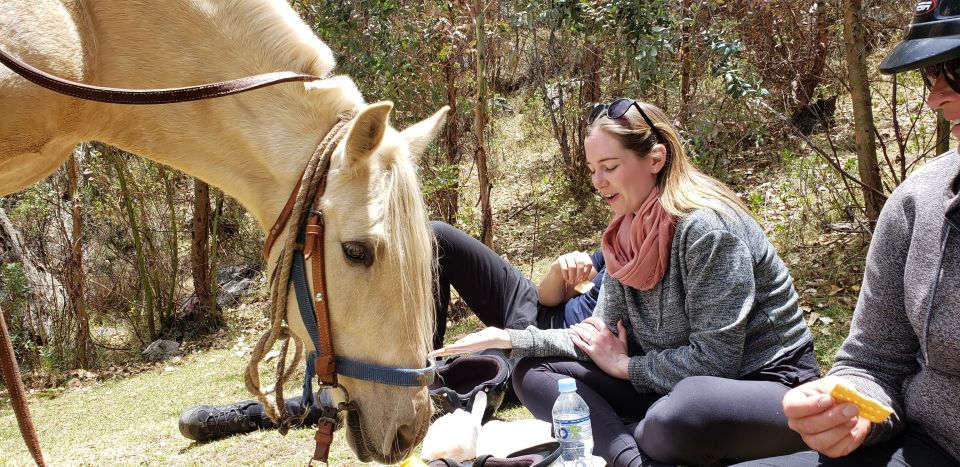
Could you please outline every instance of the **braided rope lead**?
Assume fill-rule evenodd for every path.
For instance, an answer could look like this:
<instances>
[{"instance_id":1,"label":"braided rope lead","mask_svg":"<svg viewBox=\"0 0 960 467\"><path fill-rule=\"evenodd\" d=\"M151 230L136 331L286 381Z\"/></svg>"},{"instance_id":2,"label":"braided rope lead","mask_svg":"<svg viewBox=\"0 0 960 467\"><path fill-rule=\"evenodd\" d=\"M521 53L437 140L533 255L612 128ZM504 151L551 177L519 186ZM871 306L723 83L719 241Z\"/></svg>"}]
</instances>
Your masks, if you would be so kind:
<instances>
[{"instance_id":1,"label":"braided rope lead","mask_svg":"<svg viewBox=\"0 0 960 467\"><path fill-rule=\"evenodd\" d=\"M271 304L268 310L268 316L271 320L270 328L259 339L251 354L250 361L245 372L245 387L263 405L266 415L276 424L284 426L288 416L283 395L283 387L294 373L303 356L301 340L294 335L284 323L287 310L287 302L290 273L294 254L302 254L302 245L297 244L296 239L298 231L319 185L325 176L330 157L350 126L346 124L353 118L353 114L340 114L337 122L320 143L308 162L301 180L301 188L296 198L292 214L287 223L287 234L284 245L270 281L270 292ZM283 345L278 363L276 383L270 387L261 387L259 365L278 340L283 340ZM296 347L294 357L289 366L283 369L290 338L295 340ZM275 393L273 402L266 396L270 393Z\"/></svg>"}]
</instances>

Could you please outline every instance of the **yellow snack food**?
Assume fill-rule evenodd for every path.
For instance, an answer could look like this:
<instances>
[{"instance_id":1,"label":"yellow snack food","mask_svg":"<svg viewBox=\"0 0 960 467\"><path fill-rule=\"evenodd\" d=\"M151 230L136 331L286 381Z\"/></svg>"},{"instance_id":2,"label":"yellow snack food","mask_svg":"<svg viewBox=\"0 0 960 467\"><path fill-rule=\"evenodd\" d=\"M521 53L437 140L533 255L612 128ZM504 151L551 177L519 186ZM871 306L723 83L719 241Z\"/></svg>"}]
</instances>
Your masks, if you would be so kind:
<instances>
[{"instance_id":1,"label":"yellow snack food","mask_svg":"<svg viewBox=\"0 0 960 467\"><path fill-rule=\"evenodd\" d=\"M589 291L594 287L594 283L588 279L577 284L574 289L581 294L587 293Z\"/></svg>"},{"instance_id":2,"label":"yellow snack food","mask_svg":"<svg viewBox=\"0 0 960 467\"><path fill-rule=\"evenodd\" d=\"M839 382L830 390L830 394L835 400L854 404L859 408L860 416L874 423L880 423L887 419L893 413L893 409L872 398L859 393L855 388L844 382Z\"/></svg>"},{"instance_id":3,"label":"yellow snack food","mask_svg":"<svg viewBox=\"0 0 960 467\"><path fill-rule=\"evenodd\" d=\"M414 455L402 462L398 467L427 467L427 464L416 455Z\"/></svg>"}]
</instances>

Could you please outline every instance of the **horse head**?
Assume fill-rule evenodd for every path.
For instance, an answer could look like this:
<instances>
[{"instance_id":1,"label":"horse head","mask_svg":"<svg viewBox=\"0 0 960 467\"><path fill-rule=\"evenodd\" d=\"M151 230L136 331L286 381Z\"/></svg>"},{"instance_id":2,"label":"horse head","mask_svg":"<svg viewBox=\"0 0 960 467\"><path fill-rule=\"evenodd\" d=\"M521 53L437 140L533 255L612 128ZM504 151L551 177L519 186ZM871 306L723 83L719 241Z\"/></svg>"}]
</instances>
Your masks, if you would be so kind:
<instances>
[{"instance_id":1,"label":"horse head","mask_svg":"<svg viewBox=\"0 0 960 467\"><path fill-rule=\"evenodd\" d=\"M100 0L78 9L73 1L2 0L0 6L0 46L57 76L89 84L138 89L186 86L272 71L289 71L320 78L305 84L274 86L239 96L200 102L153 106L135 106L80 100L73 93L53 94L0 66L0 195L15 192L52 173L81 141L99 140L173 167L220 188L241 202L266 229L277 217L317 144L343 113L355 114L347 133L330 157L327 184L321 204L325 226L324 253L329 307L335 354L352 360L394 368L423 368L434 328L431 294L433 244L414 164L445 118L446 109L401 132L388 125L392 103L365 105L352 79L329 75L335 66L332 51L303 23L285 0L138 2ZM340 375L339 381L355 408L348 418L347 438L359 459L391 463L409 454L424 435L432 410L425 387L390 386ZM290 327L307 348L314 347L294 304L286 310ZM288 292L288 304L295 303L294 291ZM276 255L269 261L272 276ZM31 28L17 27L27 19Z\"/></svg>"},{"instance_id":2,"label":"horse head","mask_svg":"<svg viewBox=\"0 0 960 467\"><path fill-rule=\"evenodd\" d=\"M393 368L419 368L424 366L434 330L432 287L434 260L434 238L428 224L414 163L415 159L431 141L446 115L447 108L403 131L396 131L388 124L392 103L384 102L366 106L355 117L348 132L331 157L325 194L321 200L325 231L324 248L328 300L335 355L353 360ZM359 459L393 463L407 456L423 438L432 413L432 407L425 387L395 386L341 376L339 380L355 409L347 417L347 439ZM305 343L311 342L296 312L287 311L294 332Z\"/></svg>"}]
</instances>

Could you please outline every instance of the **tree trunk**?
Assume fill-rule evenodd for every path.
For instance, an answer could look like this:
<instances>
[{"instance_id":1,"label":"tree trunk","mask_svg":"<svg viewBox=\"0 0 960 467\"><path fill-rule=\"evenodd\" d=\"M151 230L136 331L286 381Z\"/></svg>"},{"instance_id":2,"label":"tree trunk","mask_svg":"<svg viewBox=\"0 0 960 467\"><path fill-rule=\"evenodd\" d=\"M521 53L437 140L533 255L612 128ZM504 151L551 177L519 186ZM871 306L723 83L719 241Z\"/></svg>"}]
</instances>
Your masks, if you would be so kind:
<instances>
[{"instance_id":1,"label":"tree trunk","mask_svg":"<svg viewBox=\"0 0 960 467\"><path fill-rule=\"evenodd\" d=\"M941 109L936 112L936 124L937 132L936 136L937 140L936 149L936 154L943 154L951 149L950 141L951 133L951 126L949 121L943 118Z\"/></svg>"},{"instance_id":2,"label":"tree trunk","mask_svg":"<svg viewBox=\"0 0 960 467\"><path fill-rule=\"evenodd\" d=\"M131 237L133 241L136 257L136 264L141 285L141 292L144 296L138 325L145 327L148 339L152 341L156 339L156 329L154 321L154 300L153 287L147 267L146 255L143 243L143 237L141 233L140 223L137 218L131 193L127 181L133 178L127 172L124 160L112 148L107 152L114 166L122 197L121 204L128 218L130 226Z\"/></svg>"},{"instance_id":3,"label":"tree trunk","mask_svg":"<svg viewBox=\"0 0 960 467\"><path fill-rule=\"evenodd\" d=\"M66 310L69 295L67 290L58 279L47 271L45 265L26 248L22 235L9 219L4 210L0 207L0 252L3 262L17 262L21 263L24 275L29 285L30 292L27 298L29 305L22 315L20 324L23 329L29 329L40 341L45 343L49 342L54 335L53 310Z\"/></svg>"},{"instance_id":4,"label":"tree trunk","mask_svg":"<svg viewBox=\"0 0 960 467\"><path fill-rule=\"evenodd\" d=\"M450 108L446 125L446 163L448 167L455 171L455 177L451 177L454 181L452 186L445 187L439 195L441 205L441 215L448 224L455 225L459 198L459 153L460 149L459 136L459 116L457 106L456 75L455 61L452 56L444 60L443 67L447 85L446 94L447 104Z\"/></svg>"},{"instance_id":5,"label":"tree trunk","mask_svg":"<svg viewBox=\"0 0 960 467\"><path fill-rule=\"evenodd\" d=\"M843 32L846 58L853 106L858 165L861 181L865 186L863 190L865 213L871 225L875 224L884 202L876 152L875 131L873 120L871 96L864 54L864 45L863 32L860 19L861 9L861 0L848 0L843 3L844 27Z\"/></svg>"},{"instance_id":6,"label":"tree trunk","mask_svg":"<svg viewBox=\"0 0 960 467\"><path fill-rule=\"evenodd\" d=\"M168 253L169 263L169 274L166 293L165 302L168 308L160 310L159 315L161 325L165 324L169 317L173 317L176 307L175 296L179 266L179 225L176 213L176 206L174 196L174 187L170 174L167 169L161 166L159 169L164 180L165 190L165 195L170 217L170 229L171 233L169 236L170 241Z\"/></svg>"},{"instance_id":7,"label":"tree trunk","mask_svg":"<svg viewBox=\"0 0 960 467\"><path fill-rule=\"evenodd\" d=\"M811 11L810 25L811 24L809 41L814 43L810 45L813 50L814 61L801 76L797 77L799 81L795 90L793 114L803 111L810 103L818 85L821 81L826 62L829 37L829 24L826 12L826 5L824 0L815 0ZM862 50L863 33L859 34L861 47Z\"/></svg>"},{"instance_id":8,"label":"tree trunk","mask_svg":"<svg viewBox=\"0 0 960 467\"><path fill-rule=\"evenodd\" d=\"M490 200L492 185L489 177L485 147L486 111L486 84L485 62L487 58L485 52L486 35L484 23L486 0L475 0L476 58L476 72L477 94L476 99L474 133L476 140L475 156L478 171L481 211L481 242L493 249L493 234L492 211Z\"/></svg>"},{"instance_id":9,"label":"tree trunk","mask_svg":"<svg viewBox=\"0 0 960 467\"><path fill-rule=\"evenodd\" d=\"M67 273L67 289L76 322L76 331L74 342L75 365L79 368L88 368L92 363L87 350L93 347L89 330L89 320L87 314L85 299L85 278L83 266L83 241L82 230L83 218L82 201L78 195L79 185L78 168L79 163L75 153L67 160L68 184L68 201L71 205L71 214L72 222L69 240L70 246Z\"/></svg>"},{"instance_id":10,"label":"tree trunk","mask_svg":"<svg viewBox=\"0 0 960 467\"><path fill-rule=\"evenodd\" d=\"M217 295L218 291L217 282L217 267L218 261L217 250L218 234L220 219L223 209L224 197L224 193L218 190L213 211L213 216L211 228L209 260L210 292L210 301L211 305L210 312L211 315L218 312L217 301Z\"/></svg>"},{"instance_id":11,"label":"tree trunk","mask_svg":"<svg viewBox=\"0 0 960 467\"><path fill-rule=\"evenodd\" d=\"M691 61L691 27L685 20L681 25L680 34L680 48L679 60L681 80L680 81L680 113L681 123L685 123L686 118L689 112L691 80L691 72L692 68ZM689 17L691 13L692 0L682 0L680 14L680 18L684 19Z\"/></svg>"},{"instance_id":12,"label":"tree trunk","mask_svg":"<svg viewBox=\"0 0 960 467\"><path fill-rule=\"evenodd\" d=\"M602 100L601 87L601 69L603 65L603 56L604 50L588 33L584 40L582 62L582 69L581 108L587 109L588 105L598 103ZM572 163L572 167L578 174L585 173L586 161L582 142L585 136L586 122L584 118L577 118L577 125L578 143L574 152Z\"/></svg>"},{"instance_id":13,"label":"tree trunk","mask_svg":"<svg viewBox=\"0 0 960 467\"><path fill-rule=\"evenodd\" d=\"M191 252L193 281L197 304L194 310L196 322L204 322L212 309L212 299L210 287L211 276L209 272L208 243L208 235L210 224L210 213L209 188L206 183L198 179L194 179L194 212L192 224L192 243Z\"/></svg>"}]
</instances>

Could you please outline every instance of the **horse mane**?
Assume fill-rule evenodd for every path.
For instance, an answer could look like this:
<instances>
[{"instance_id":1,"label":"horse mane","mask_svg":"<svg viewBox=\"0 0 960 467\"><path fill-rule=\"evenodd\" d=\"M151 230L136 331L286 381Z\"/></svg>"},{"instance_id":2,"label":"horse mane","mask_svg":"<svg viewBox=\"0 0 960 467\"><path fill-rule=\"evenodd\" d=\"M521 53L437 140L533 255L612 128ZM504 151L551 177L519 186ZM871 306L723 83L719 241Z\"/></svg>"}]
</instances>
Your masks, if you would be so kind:
<instances>
[{"instance_id":1,"label":"horse mane","mask_svg":"<svg viewBox=\"0 0 960 467\"><path fill-rule=\"evenodd\" d=\"M395 267L404 273L399 274L401 309L408 310L420 310L419 314L404 322L417 325L412 328L419 334L407 333L420 339L408 339L416 352L432 349L435 316L432 297L436 266L436 239L425 215L426 209L421 194L419 181L414 164L395 161L390 162L392 166L385 196L388 201L384 215L383 223L387 230L386 246L393 254L387 256L396 262ZM425 228L410 228L419 225ZM422 260L430 257L429 261ZM412 319L419 319L418 323Z\"/></svg>"},{"instance_id":2,"label":"horse mane","mask_svg":"<svg viewBox=\"0 0 960 467\"><path fill-rule=\"evenodd\" d=\"M284 0L240 0L222 4L216 16L226 23L220 32L237 42L245 50L253 52L252 60L266 71L278 71L274 67L276 63L285 64L285 69L326 77L332 72L336 63L332 52L327 45L323 43Z\"/></svg>"}]
</instances>

